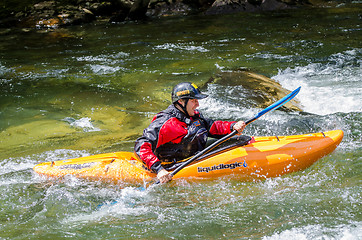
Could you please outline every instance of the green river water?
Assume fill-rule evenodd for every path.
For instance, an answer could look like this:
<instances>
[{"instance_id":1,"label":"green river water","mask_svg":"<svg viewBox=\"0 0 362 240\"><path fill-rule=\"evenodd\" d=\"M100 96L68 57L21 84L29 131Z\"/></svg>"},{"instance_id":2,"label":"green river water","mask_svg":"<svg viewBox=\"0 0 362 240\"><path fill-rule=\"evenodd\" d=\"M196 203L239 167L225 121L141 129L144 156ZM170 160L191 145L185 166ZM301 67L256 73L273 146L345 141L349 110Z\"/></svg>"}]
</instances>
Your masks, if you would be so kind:
<instances>
[{"instance_id":1,"label":"green river water","mask_svg":"<svg viewBox=\"0 0 362 240\"><path fill-rule=\"evenodd\" d=\"M195 16L159 19L141 23L110 24L103 22L55 30L0 29L0 239L263 239L362 239L361 193L362 153L361 98L362 94L361 61L362 52L361 23L362 4L356 2L323 9L296 10L267 13L245 13L221 16ZM148 124L153 115L170 104L171 87L182 81L190 81L203 86L208 79L219 72L245 68L274 79L288 90L303 86L297 97L303 112L279 110L269 113L247 127L245 135L287 135L341 129L346 133L343 141L333 153L323 158L306 170L276 178L253 182L241 182L229 177L208 181L176 180L168 184L141 190L139 186L108 184L77 179L71 176L61 180L53 180L38 176L31 169L37 163L115 151L133 151L134 141ZM261 110L255 100L259 92L245 89L240 84L207 84L203 89L210 97L200 102L200 110L209 117L222 120L249 119Z\"/></svg>"}]
</instances>

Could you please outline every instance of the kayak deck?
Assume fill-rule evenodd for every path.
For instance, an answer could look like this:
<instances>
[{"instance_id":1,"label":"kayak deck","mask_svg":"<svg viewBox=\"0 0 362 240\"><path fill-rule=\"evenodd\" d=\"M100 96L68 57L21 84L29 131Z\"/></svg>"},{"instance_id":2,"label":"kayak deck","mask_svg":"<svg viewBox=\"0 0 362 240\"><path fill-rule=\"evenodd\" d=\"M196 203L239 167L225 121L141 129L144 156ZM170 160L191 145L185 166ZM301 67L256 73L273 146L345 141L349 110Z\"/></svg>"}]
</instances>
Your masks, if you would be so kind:
<instances>
[{"instance_id":1,"label":"kayak deck","mask_svg":"<svg viewBox=\"0 0 362 240\"><path fill-rule=\"evenodd\" d=\"M146 170L142 165L135 157L133 153L129 152L115 152L111 153L101 154L73 159L40 163L33 168L35 172L52 177L61 177L67 175L73 175L77 177L93 180L118 181L120 180L130 182L142 179L147 180L157 176L156 175Z\"/></svg>"},{"instance_id":2,"label":"kayak deck","mask_svg":"<svg viewBox=\"0 0 362 240\"><path fill-rule=\"evenodd\" d=\"M222 176L228 174L233 174L237 177L243 180L263 179L271 177L281 176L288 173L304 170L324 156L334 151L343 138L343 131L339 130L301 135L287 136L255 137L255 142L233 150L228 151L225 155L227 156L227 161L220 162L218 155L208 157L207 161L200 161L190 166L186 167L177 174L177 177L186 177L191 175L203 178L213 178Z\"/></svg>"},{"instance_id":3,"label":"kayak deck","mask_svg":"<svg viewBox=\"0 0 362 240\"><path fill-rule=\"evenodd\" d=\"M283 136L255 137L255 142L239 147L213 152L184 168L175 175L174 178L187 178L189 177L207 179L211 179L227 175L232 175L243 180L264 179L270 177L276 177L289 173L306 169L319 159L333 151L341 141L343 137L343 131L339 130L335 130L322 133L313 133L301 135ZM114 152L66 160L47 162L36 165L33 169L39 174L51 177L62 177L66 175L73 175L77 177L95 180L132 182L149 181L157 175L146 170L141 162L136 159L134 153L128 152Z\"/></svg>"}]
</instances>

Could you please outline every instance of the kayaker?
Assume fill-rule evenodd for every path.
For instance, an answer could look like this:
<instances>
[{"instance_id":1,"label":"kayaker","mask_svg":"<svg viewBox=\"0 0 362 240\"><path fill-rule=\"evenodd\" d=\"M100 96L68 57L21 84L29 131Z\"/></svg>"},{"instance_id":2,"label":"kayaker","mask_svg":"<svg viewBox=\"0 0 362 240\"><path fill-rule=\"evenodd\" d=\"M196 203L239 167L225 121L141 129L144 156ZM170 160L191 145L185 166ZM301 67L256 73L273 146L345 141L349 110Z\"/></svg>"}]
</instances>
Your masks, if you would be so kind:
<instances>
[{"instance_id":1,"label":"kayaker","mask_svg":"<svg viewBox=\"0 0 362 240\"><path fill-rule=\"evenodd\" d=\"M208 97L208 95L202 94L199 89L195 84L188 82L183 82L175 86L172 91L172 104L165 110L157 114L152 120L151 124L143 131L143 135L136 140L134 150L137 155L151 171L157 173L157 177L161 183L165 183L173 179L169 171L175 168L182 160L191 156L204 149L207 141L208 137L220 138L236 130L240 133L244 130L246 124L242 121L216 121L203 117L201 113L196 108L200 106L198 100Z\"/></svg>"}]
</instances>

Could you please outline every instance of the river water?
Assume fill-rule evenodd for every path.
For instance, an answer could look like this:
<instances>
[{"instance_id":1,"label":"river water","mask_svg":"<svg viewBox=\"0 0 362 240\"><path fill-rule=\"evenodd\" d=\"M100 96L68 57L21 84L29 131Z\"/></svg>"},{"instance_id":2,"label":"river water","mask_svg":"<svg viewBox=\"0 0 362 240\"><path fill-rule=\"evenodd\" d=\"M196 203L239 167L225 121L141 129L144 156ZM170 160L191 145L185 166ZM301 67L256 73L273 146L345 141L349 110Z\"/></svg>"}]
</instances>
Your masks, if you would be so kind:
<instances>
[{"instance_id":1,"label":"river water","mask_svg":"<svg viewBox=\"0 0 362 240\"><path fill-rule=\"evenodd\" d=\"M1 29L0 41L0 239L269 239L362 239L361 194L361 134L362 89L361 58L362 54L361 21L362 4L357 3L328 8L267 13L239 14L220 16L166 18L142 23L110 24L101 22L54 31L18 29ZM304 171L263 181L243 182L228 177L205 182L195 182L186 179L174 181L170 184L144 189L130 185L122 186L82 180L69 176L62 180L53 180L38 176L31 169L38 162L64 159L114 151L132 151L134 141L148 124L153 115L168 106L172 86L182 81L190 81L201 85L218 72L245 68L272 78L290 91L301 85L302 89L297 97L302 106L302 112L277 110L264 116L247 127L245 135L285 135L341 129L346 133L343 141L335 151ZM216 84L208 84L203 90L211 96L201 102L200 109L209 117L222 120L249 119L261 110L254 100L257 94L239 85Z\"/></svg>"}]
</instances>

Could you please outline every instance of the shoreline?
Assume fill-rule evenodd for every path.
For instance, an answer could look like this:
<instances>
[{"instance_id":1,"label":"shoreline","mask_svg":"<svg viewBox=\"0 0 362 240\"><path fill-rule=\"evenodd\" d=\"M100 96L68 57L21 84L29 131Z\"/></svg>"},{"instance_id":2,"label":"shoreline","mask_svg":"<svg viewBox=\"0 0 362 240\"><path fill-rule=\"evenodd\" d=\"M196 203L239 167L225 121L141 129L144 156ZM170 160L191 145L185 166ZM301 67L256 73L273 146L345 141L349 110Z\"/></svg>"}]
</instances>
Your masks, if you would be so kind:
<instances>
[{"instance_id":1,"label":"shoreline","mask_svg":"<svg viewBox=\"0 0 362 240\"><path fill-rule=\"evenodd\" d=\"M230 14L242 12L266 12L301 8L320 7L330 7L337 6L341 2L326 2L322 0L200 0L191 2L186 0L169 1L139 0L133 2L126 0L110 0L101 2L97 0L83 0L73 1L69 0L57 1L34 1L29 0L29 4L23 3L23 8L18 6L14 9L5 5L0 13L0 28L11 28L46 29L52 29L63 28L68 26L85 24L97 21L113 23L119 23L131 21L147 21L155 18L196 15L211 15Z\"/></svg>"}]
</instances>

